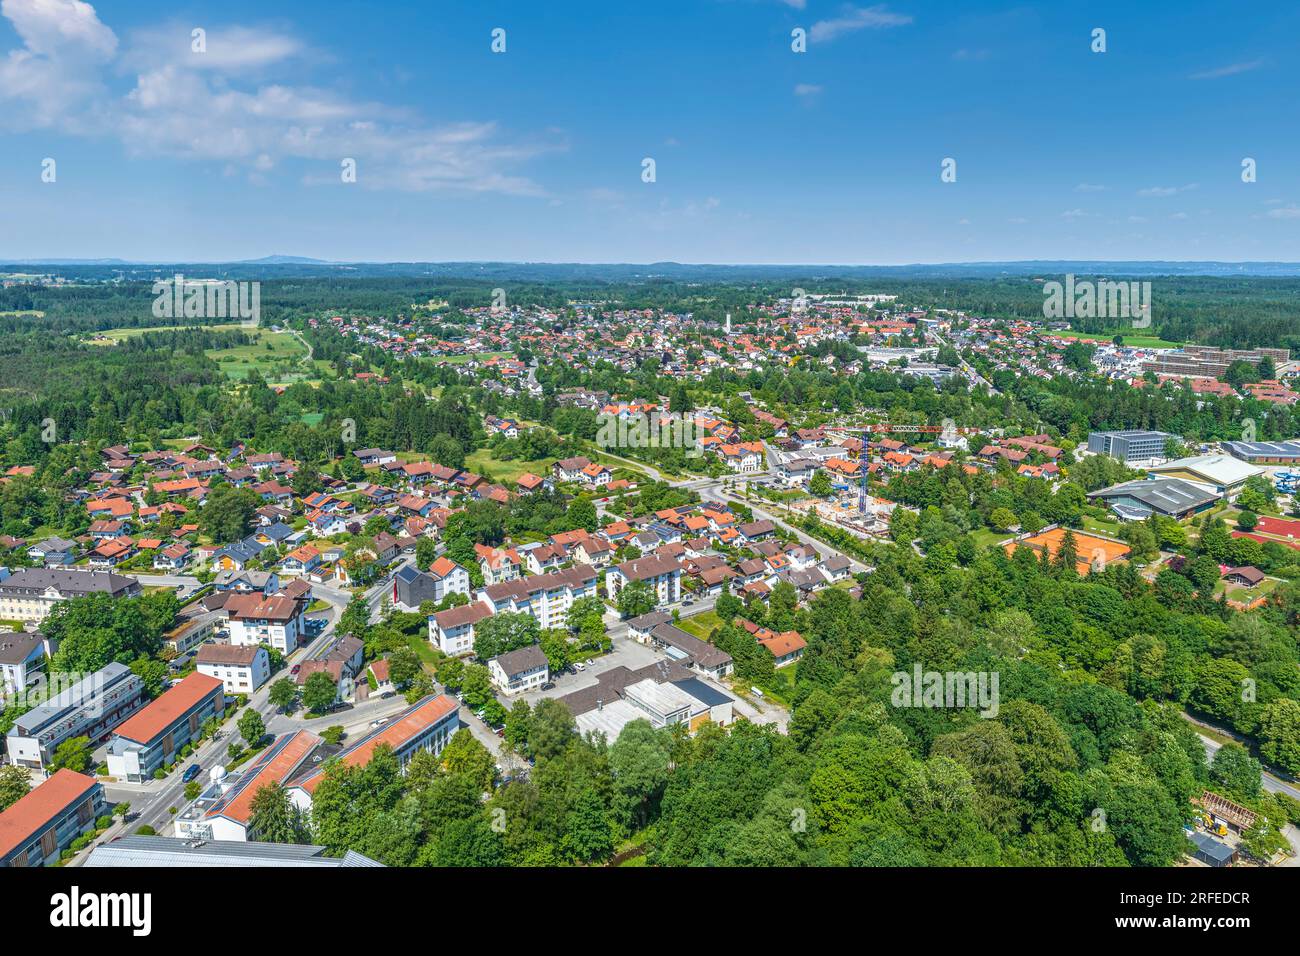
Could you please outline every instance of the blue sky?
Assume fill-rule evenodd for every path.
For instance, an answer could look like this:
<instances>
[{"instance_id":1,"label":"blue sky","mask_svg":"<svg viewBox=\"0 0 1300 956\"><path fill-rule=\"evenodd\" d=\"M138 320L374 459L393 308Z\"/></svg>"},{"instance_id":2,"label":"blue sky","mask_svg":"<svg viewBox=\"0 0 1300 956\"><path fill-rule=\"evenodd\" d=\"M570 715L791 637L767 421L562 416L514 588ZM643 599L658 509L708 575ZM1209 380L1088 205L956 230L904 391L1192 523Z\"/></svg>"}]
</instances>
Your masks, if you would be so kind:
<instances>
[{"instance_id":1,"label":"blue sky","mask_svg":"<svg viewBox=\"0 0 1300 956\"><path fill-rule=\"evenodd\" d=\"M113 257L136 260L227 260L286 254L341 260L456 260L894 263L1054 258L1300 260L1300 129L1294 120L1300 5L1283 3L851 3L805 0L666 0L631 2L156 2L152 0L0 0L0 258ZM1242 158L1256 159L1258 182L1241 182ZM791 52L793 29L808 31L807 53ZM957 182L940 182L940 163L955 158ZM342 159L356 159L357 182L341 182ZM1106 53L1090 50L1095 27L1106 29ZM493 54L491 31L506 30L506 53ZM56 182L41 182L44 158L56 160ZM206 30L206 52L192 52L193 29ZM655 159L656 182L641 181L645 157Z\"/></svg>"}]
</instances>

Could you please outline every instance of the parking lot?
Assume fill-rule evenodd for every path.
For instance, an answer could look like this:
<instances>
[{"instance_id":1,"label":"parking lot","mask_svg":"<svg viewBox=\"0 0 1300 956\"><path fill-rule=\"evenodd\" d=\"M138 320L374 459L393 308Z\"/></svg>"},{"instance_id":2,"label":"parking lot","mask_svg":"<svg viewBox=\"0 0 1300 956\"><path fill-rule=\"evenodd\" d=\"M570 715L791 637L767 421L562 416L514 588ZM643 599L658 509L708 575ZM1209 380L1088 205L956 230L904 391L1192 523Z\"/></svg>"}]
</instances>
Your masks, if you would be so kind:
<instances>
[{"instance_id":1,"label":"parking lot","mask_svg":"<svg viewBox=\"0 0 1300 956\"><path fill-rule=\"evenodd\" d=\"M585 663L584 669L577 673L567 672L552 676L553 689L546 691L532 691L512 697L501 696L502 703L508 708L514 700L522 698L532 706L545 697L559 697L596 684L598 675L618 666L624 666L633 671L665 657L645 644L640 644L627 636L614 638L612 652Z\"/></svg>"}]
</instances>

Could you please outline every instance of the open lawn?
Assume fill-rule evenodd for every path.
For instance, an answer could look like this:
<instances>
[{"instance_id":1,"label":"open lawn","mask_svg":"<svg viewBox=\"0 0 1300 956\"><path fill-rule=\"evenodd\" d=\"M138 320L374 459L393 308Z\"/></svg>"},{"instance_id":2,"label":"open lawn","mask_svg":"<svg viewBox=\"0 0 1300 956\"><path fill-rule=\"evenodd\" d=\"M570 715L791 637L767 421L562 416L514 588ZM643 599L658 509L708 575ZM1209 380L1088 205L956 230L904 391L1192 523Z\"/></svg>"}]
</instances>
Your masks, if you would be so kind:
<instances>
[{"instance_id":1,"label":"open lawn","mask_svg":"<svg viewBox=\"0 0 1300 956\"><path fill-rule=\"evenodd\" d=\"M408 643L412 651L417 655L428 670L433 671L436 667L438 658L428 640L420 634L408 636Z\"/></svg>"},{"instance_id":2,"label":"open lawn","mask_svg":"<svg viewBox=\"0 0 1300 956\"><path fill-rule=\"evenodd\" d=\"M1052 333L1060 336L1084 341L1110 343L1116 334L1122 335L1123 346L1135 348L1163 348L1168 349L1181 348L1183 343L1165 340L1153 335L1137 335L1121 330L1116 333L1086 333L1071 330Z\"/></svg>"},{"instance_id":3,"label":"open lawn","mask_svg":"<svg viewBox=\"0 0 1300 956\"><path fill-rule=\"evenodd\" d=\"M153 332L171 331L189 328L201 328L208 331L235 331L244 327L238 322L211 325L195 323L196 324L140 327L113 329L89 334L86 339L93 344L108 345L114 345L121 341Z\"/></svg>"},{"instance_id":4,"label":"open lawn","mask_svg":"<svg viewBox=\"0 0 1300 956\"><path fill-rule=\"evenodd\" d=\"M1122 523L1117 520L1104 520L1085 515L1081 522L1083 529L1092 532L1112 537L1119 537L1122 529Z\"/></svg>"},{"instance_id":5,"label":"open lawn","mask_svg":"<svg viewBox=\"0 0 1300 956\"><path fill-rule=\"evenodd\" d=\"M458 355L431 356L428 360L440 365L458 365L477 360L482 361L495 357L501 358L511 356L512 352L483 352Z\"/></svg>"},{"instance_id":6,"label":"open lawn","mask_svg":"<svg viewBox=\"0 0 1300 956\"><path fill-rule=\"evenodd\" d=\"M1230 585L1222 579L1216 584L1213 597L1218 598L1226 592L1228 600L1244 603L1249 603L1272 592L1281 582L1267 577L1255 587L1243 587L1236 585Z\"/></svg>"},{"instance_id":7,"label":"open lawn","mask_svg":"<svg viewBox=\"0 0 1300 956\"><path fill-rule=\"evenodd\" d=\"M977 549L981 550L990 546L995 545L1014 536L1012 532L1000 532L985 528L981 528L970 533L975 542Z\"/></svg>"},{"instance_id":8,"label":"open lawn","mask_svg":"<svg viewBox=\"0 0 1300 956\"><path fill-rule=\"evenodd\" d=\"M682 617L676 624L679 628L703 640L707 641L713 630L721 625L721 620L715 611L710 610L686 617Z\"/></svg>"},{"instance_id":9,"label":"open lawn","mask_svg":"<svg viewBox=\"0 0 1300 956\"><path fill-rule=\"evenodd\" d=\"M490 449L477 449L467 456L465 466L466 470L481 474L490 474L494 480L513 483L520 475L529 472L544 477L548 475L555 458L547 458L535 460L501 460L494 457Z\"/></svg>"},{"instance_id":10,"label":"open lawn","mask_svg":"<svg viewBox=\"0 0 1300 956\"><path fill-rule=\"evenodd\" d=\"M233 379L244 379L254 370L266 377L277 382L305 377L305 369L299 369L295 371L295 367L306 354L306 349L296 337L286 332L273 332L259 328L249 330L255 337L254 344L226 349L207 350L205 354L218 363L226 376Z\"/></svg>"}]
</instances>

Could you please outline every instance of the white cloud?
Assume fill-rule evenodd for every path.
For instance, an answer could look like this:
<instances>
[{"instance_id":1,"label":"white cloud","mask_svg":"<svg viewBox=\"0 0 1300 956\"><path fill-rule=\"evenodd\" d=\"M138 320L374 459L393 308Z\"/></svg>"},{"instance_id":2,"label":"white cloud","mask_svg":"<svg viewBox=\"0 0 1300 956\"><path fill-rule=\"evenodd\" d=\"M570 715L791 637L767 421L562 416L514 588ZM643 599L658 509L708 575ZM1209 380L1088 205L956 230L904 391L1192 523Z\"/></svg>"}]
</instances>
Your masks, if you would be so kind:
<instances>
[{"instance_id":1,"label":"white cloud","mask_svg":"<svg viewBox=\"0 0 1300 956\"><path fill-rule=\"evenodd\" d=\"M1277 219L1295 219L1300 218L1300 206L1294 204L1283 206L1277 206L1271 209L1266 213L1267 217Z\"/></svg>"},{"instance_id":2,"label":"white cloud","mask_svg":"<svg viewBox=\"0 0 1300 956\"><path fill-rule=\"evenodd\" d=\"M809 39L815 42L829 41L842 34L854 32L864 29L880 29L908 24L912 22L911 16L890 12L884 4L863 8L845 6L840 17L815 22L809 31Z\"/></svg>"},{"instance_id":3,"label":"white cloud","mask_svg":"<svg viewBox=\"0 0 1300 956\"><path fill-rule=\"evenodd\" d=\"M821 85L801 83L795 85L794 92L796 96L805 97L814 96L822 92L823 88Z\"/></svg>"},{"instance_id":4,"label":"white cloud","mask_svg":"<svg viewBox=\"0 0 1300 956\"><path fill-rule=\"evenodd\" d=\"M244 72L276 64L305 54L305 44L290 32L269 27L239 27L206 29L204 52L192 51L190 29L179 24L164 28L154 28L134 34L130 48L123 56L121 66L137 71L150 71L169 64L182 65L190 69L229 73Z\"/></svg>"},{"instance_id":5,"label":"white cloud","mask_svg":"<svg viewBox=\"0 0 1300 956\"><path fill-rule=\"evenodd\" d=\"M1144 197L1165 197L1192 190L1198 189L1198 184L1194 183L1182 186L1172 187L1151 187L1138 190L1136 195Z\"/></svg>"},{"instance_id":6,"label":"white cloud","mask_svg":"<svg viewBox=\"0 0 1300 956\"><path fill-rule=\"evenodd\" d=\"M1265 64L1265 59L1255 59L1255 60L1240 62L1191 74L1189 78L1195 80L1215 79L1251 71L1259 68Z\"/></svg>"},{"instance_id":7,"label":"white cloud","mask_svg":"<svg viewBox=\"0 0 1300 956\"><path fill-rule=\"evenodd\" d=\"M14 128L48 128L60 125L74 133L91 132L102 125L102 119L92 115L67 116L81 101L105 95L100 70L117 52L117 37L99 21L91 5L77 0L2 0L0 14L10 20L24 47L10 51L0 63L0 102L13 101L2 120Z\"/></svg>"},{"instance_id":8,"label":"white cloud","mask_svg":"<svg viewBox=\"0 0 1300 956\"><path fill-rule=\"evenodd\" d=\"M546 191L513 169L543 152L564 149L563 139L553 132L537 143L504 142L496 123L484 121L434 125L408 111L377 102L357 100L305 84L250 79L250 75L304 56L306 47L289 32L239 26L208 29L205 53L192 53L188 28L137 34L129 52L118 56L118 37L97 16L92 6L79 0L0 0L0 14L9 19L26 45L0 60L0 126L53 128L71 135L113 135L134 156L220 162L226 175L235 170L259 184L288 160L307 165L302 182L340 184L340 160L355 158L361 188L418 191L488 192L536 196ZM111 94L103 79L112 71L134 73L134 84L125 95Z\"/></svg>"}]
</instances>

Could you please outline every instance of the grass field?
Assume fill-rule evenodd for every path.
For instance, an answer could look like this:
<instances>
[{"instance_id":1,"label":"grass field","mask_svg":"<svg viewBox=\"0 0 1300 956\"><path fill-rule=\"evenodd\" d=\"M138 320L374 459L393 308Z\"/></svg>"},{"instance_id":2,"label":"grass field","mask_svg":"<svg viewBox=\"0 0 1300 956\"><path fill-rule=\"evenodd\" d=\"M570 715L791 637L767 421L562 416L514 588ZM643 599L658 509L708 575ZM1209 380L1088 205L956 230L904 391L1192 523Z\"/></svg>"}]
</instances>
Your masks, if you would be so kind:
<instances>
[{"instance_id":1,"label":"grass field","mask_svg":"<svg viewBox=\"0 0 1300 956\"><path fill-rule=\"evenodd\" d=\"M713 630L721 625L721 620L715 611L710 610L686 617L682 617L676 623L678 627L703 640L707 641Z\"/></svg>"},{"instance_id":2,"label":"grass field","mask_svg":"<svg viewBox=\"0 0 1300 956\"><path fill-rule=\"evenodd\" d=\"M504 461L494 458L490 449L477 449L467 456L465 466L466 470L481 474L490 474L495 481L512 483L522 474L529 472L544 477L548 475L555 458L547 458L529 461L523 460Z\"/></svg>"},{"instance_id":3,"label":"grass field","mask_svg":"<svg viewBox=\"0 0 1300 956\"><path fill-rule=\"evenodd\" d=\"M438 658L428 640L420 635L410 635L407 640L411 649L431 673L436 667Z\"/></svg>"},{"instance_id":4,"label":"grass field","mask_svg":"<svg viewBox=\"0 0 1300 956\"><path fill-rule=\"evenodd\" d=\"M461 355L441 356L432 356L429 360L437 364L454 365L463 364L475 360L484 361L493 357L506 357L514 354L510 352L485 352L483 353L473 353Z\"/></svg>"},{"instance_id":5,"label":"grass field","mask_svg":"<svg viewBox=\"0 0 1300 956\"><path fill-rule=\"evenodd\" d=\"M1084 516L1081 522L1083 529L1103 535L1116 538L1120 537L1123 525L1117 520L1104 520L1095 518L1091 516Z\"/></svg>"},{"instance_id":6,"label":"grass field","mask_svg":"<svg viewBox=\"0 0 1300 956\"><path fill-rule=\"evenodd\" d=\"M1122 330L1111 333L1086 333L1071 330L1052 333L1063 337L1092 342L1111 342L1116 334L1121 334L1124 346L1136 348L1181 348L1184 343L1165 340L1153 335L1132 334Z\"/></svg>"},{"instance_id":7,"label":"grass field","mask_svg":"<svg viewBox=\"0 0 1300 956\"><path fill-rule=\"evenodd\" d=\"M1011 532L998 532L991 529L983 528L975 530L971 533L972 537L975 541L977 548L981 550L989 546L995 545L1014 536Z\"/></svg>"},{"instance_id":8,"label":"grass field","mask_svg":"<svg viewBox=\"0 0 1300 956\"><path fill-rule=\"evenodd\" d=\"M1249 603L1272 592L1281 582L1267 577L1257 587L1244 587L1236 585L1230 585L1222 579L1216 584L1213 597L1218 598L1226 592L1229 600L1245 603Z\"/></svg>"},{"instance_id":9,"label":"grass field","mask_svg":"<svg viewBox=\"0 0 1300 956\"><path fill-rule=\"evenodd\" d=\"M112 329L94 333L88 339L92 344L103 345L114 345L121 341L140 336L147 333L169 331L191 328L202 328L207 331L234 331L243 328L239 322L213 325L176 325Z\"/></svg>"},{"instance_id":10,"label":"grass field","mask_svg":"<svg viewBox=\"0 0 1300 956\"><path fill-rule=\"evenodd\" d=\"M254 344L225 349L206 350L205 354L218 363L226 377L234 379L244 379L253 369L270 380L278 382L306 378L305 368L296 373L286 371L306 356L306 349L296 337L286 332L273 332L259 328L247 330L256 338Z\"/></svg>"}]
</instances>

